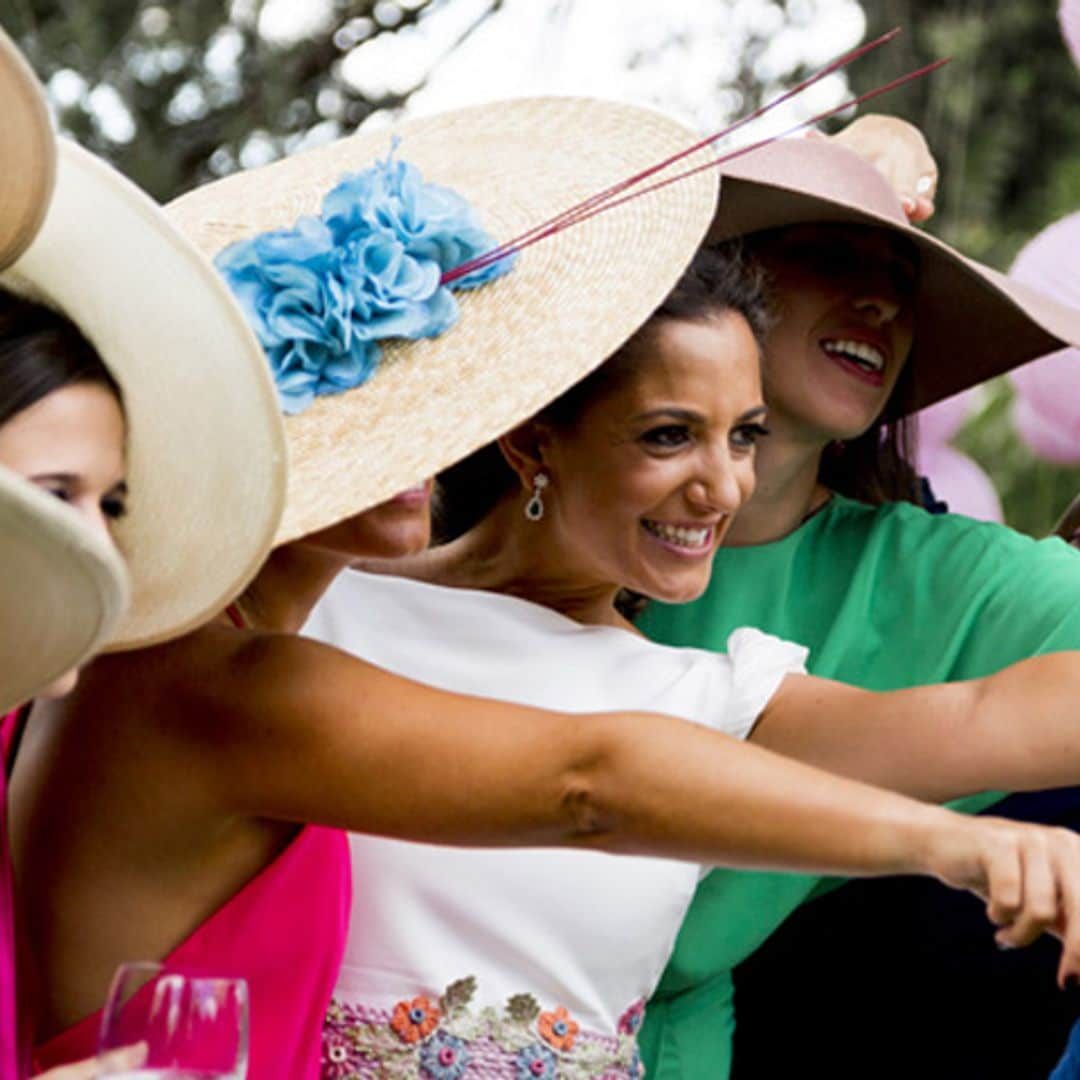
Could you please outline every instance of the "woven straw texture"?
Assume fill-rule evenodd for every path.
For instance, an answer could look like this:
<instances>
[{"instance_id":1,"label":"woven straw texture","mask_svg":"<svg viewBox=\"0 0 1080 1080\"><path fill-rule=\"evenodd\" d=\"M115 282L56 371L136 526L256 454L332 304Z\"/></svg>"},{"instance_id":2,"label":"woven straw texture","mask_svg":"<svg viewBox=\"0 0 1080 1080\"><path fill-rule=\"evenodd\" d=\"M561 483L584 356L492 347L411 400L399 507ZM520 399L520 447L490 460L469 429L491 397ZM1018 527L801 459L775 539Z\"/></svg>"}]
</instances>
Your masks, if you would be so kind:
<instances>
[{"instance_id":1,"label":"woven straw texture","mask_svg":"<svg viewBox=\"0 0 1080 1080\"><path fill-rule=\"evenodd\" d=\"M286 512L275 542L284 543L359 513L429 476L523 421L599 364L643 322L673 286L695 251L715 213L718 180L711 170L572 227L523 251L510 275L477 289L457 294L463 312L459 323L435 340L391 344L376 375L367 384L341 395L319 398L306 412L286 420L290 470ZM490 233L500 243L564 210L585 197L693 143L693 133L663 116L638 108L583 99L546 98L502 102L411 122L399 127L399 157L419 167L425 179L452 187L473 203ZM346 173L365 168L388 152L392 132L365 133L199 189L169 205L168 213L208 256L240 238L293 224L299 216L316 212L324 194Z\"/></svg>"}]
</instances>

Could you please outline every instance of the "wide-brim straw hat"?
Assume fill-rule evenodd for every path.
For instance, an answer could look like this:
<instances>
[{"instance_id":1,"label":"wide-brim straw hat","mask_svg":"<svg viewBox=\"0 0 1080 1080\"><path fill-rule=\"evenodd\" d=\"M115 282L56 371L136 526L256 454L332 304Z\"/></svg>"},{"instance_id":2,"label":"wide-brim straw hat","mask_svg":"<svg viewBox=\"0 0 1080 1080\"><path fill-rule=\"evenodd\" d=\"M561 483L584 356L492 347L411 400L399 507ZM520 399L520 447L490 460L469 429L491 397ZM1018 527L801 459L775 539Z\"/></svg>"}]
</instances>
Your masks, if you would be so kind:
<instances>
[{"instance_id":1,"label":"wide-brim straw hat","mask_svg":"<svg viewBox=\"0 0 1080 1080\"><path fill-rule=\"evenodd\" d=\"M25 250L41 224L51 196L55 173L56 149L47 108L35 75L6 33L0 27L0 101L3 105L3 120L0 124L0 270L10 264Z\"/></svg>"},{"instance_id":2,"label":"wide-brim straw hat","mask_svg":"<svg viewBox=\"0 0 1080 1080\"><path fill-rule=\"evenodd\" d=\"M30 699L50 683L88 659L109 637L128 602L128 579L122 560L111 543L80 520L76 512L7 469L0 468L0 705L0 714Z\"/></svg>"},{"instance_id":3,"label":"wide-brim straw hat","mask_svg":"<svg viewBox=\"0 0 1080 1080\"><path fill-rule=\"evenodd\" d=\"M285 420L290 459L288 505L276 542L284 543L351 517L444 468L528 418L602 362L643 323L676 283L704 236L716 208L717 175L711 170L591 218L524 250L507 276L457 295L462 314L457 324L434 339L391 343L371 380L340 395L317 398L305 412ZM167 208L171 217L211 257L236 240L294 224L301 215L317 213L322 199L344 174L359 171L386 157L394 136L400 137L397 157L418 167L425 180L450 187L471 202L488 232L501 243L569 208L573 204L696 142L694 133L666 117L642 108L587 99L544 98L504 101L410 121L390 130L366 131L270 165L217 181L178 199Z\"/></svg>"},{"instance_id":4,"label":"wide-brim straw hat","mask_svg":"<svg viewBox=\"0 0 1080 1080\"><path fill-rule=\"evenodd\" d=\"M909 224L896 194L878 170L847 149L819 141L782 139L723 165L722 196L709 240L718 241L776 227L818 223L843 223L887 228L906 236L921 254L914 313L913 396L909 403L912 412L1066 345L1080 344L1080 312L1010 280Z\"/></svg>"},{"instance_id":5,"label":"wide-brim straw hat","mask_svg":"<svg viewBox=\"0 0 1080 1080\"><path fill-rule=\"evenodd\" d=\"M274 390L259 346L221 277L149 197L102 161L67 140L58 140L56 183L45 217L27 250L0 277L0 286L50 305L68 317L92 343L122 389L127 422L128 514L116 524L116 539L132 576L132 603L109 647L135 647L167 639L202 623L242 590L268 554L284 498L284 443ZM18 164L5 161L5 174Z\"/></svg>"}]
</instances>

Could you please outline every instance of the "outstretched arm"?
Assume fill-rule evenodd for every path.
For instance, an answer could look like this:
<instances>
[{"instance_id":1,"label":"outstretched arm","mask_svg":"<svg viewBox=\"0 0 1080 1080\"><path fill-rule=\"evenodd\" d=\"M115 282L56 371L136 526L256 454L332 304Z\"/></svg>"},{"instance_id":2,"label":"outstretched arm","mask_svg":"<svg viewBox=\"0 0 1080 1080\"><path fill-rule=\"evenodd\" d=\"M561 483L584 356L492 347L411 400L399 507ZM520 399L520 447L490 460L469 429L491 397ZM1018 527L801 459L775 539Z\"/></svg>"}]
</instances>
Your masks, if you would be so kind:
<instances>
[{"instance_id":1,"label":"outstretched arm","mask_svg":"<svg viewBox=\"0 0 1080 1080\"><path fill-rule=\"evenodd\" d=\"M926 873L989 898L991 917L1004 926L1003 940L1022 944L1049 926L1068 930L1062 972L1080 972L1080 841L1068 833L958 815L824 772L684 721L642 713L571 716L440 692L382 671L330 648L297 637L250 637L233 658L236 677L206 688L205 699L182 713L203 722L185 727L216 779L216 797L231 811L253 816L320 823L414 840L475 845L557 845L672 856L713 863L855 874Z\"/></svg>"},{"instance_id":2,"label":"outstretched arm","mask_svg":"<svg viewBox=\"0 0 1080 1080\"><path fill-rule=\"evenodd\" d=\"M877 693L818 678L798 676L788 678L762 714L752 738L758 744L826 769L937 802L988 790L1023 791L1080 783L1080 652L1061 652L1028 659L982 679Z\"/></svg>"}]
</instances>

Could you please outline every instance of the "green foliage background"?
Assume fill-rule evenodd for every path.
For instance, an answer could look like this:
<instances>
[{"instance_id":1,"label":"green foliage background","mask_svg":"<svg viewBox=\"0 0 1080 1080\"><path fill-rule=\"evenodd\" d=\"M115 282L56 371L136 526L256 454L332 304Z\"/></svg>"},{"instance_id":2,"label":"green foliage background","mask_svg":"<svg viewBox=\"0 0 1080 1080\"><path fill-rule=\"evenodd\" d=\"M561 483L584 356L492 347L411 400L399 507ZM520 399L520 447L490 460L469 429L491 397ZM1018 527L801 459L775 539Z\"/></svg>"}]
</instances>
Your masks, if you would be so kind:
<instances>
[{"instance_id":1,"label":"green foliage background","mask_svg":"<svg viewBox=\"0 0 1080 1080\"><path fill-rule=\"evenodd\" d=\"M940 164L942 181L931 231L975 257L1005 272L1021 246L1046 226L1080 207L1080 75L1062 39L1054 0L863 0L868 37L897 25L905 32L892 46L869 57L851 72L851 83L860 90L941 56L952 56L952 63L931 77L889 96L888 110L921 126ZM984 408L968 422L956 442L989 472L1002 498L1008 523L1037 536L1046 532L1080 489L1080 468L1057 468L1037 459L1018 438L1011 424L1011 386L1004 378L988 385Z\"/></svg>"}]
</instances>

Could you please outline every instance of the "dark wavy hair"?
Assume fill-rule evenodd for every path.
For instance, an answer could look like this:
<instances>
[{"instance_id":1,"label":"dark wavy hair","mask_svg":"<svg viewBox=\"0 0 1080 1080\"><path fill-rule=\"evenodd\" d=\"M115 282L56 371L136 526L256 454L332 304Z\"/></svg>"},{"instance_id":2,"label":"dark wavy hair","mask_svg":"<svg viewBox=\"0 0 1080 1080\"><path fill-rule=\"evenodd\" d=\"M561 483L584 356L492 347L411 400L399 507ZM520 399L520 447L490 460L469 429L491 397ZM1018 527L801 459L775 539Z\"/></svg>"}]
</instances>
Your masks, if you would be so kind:
<instances>
[{"instance_id":1,"label":"dark wavy hair","mask_svg":"<svg viewBox=\"0 0 1080 1080\"><path fill-rule=\"evenodd\" d=\"M94 348L72 322L53 309L0 288L0 426L54 391L74 384L91 383L108 388L123 407L121 389Z\"/></svg>"},{"instance_id":2,"label":"dark wavy hair","mask_svg":"<svg viewBox=\"0 0 1080 1080\"><path fill-rule=\"evenodd\" d=\"M626 343L600 366L543 409L536 417L558 431L571 429L589 407L613 391L632 372L641 359L640 347L658 322L666 320L704 321L734 310L748 321L760 348L769 320L761 269L744 254L741 243L736 241L700 250L670 294ZM518 483L497 444L492 442L439 475L434 509L433 534L435 543L444 543L458 537L480 522Z\"/></svg>"}]
</instances>

